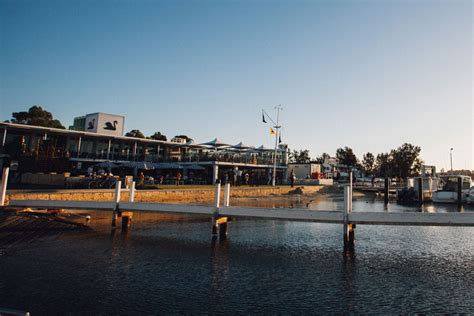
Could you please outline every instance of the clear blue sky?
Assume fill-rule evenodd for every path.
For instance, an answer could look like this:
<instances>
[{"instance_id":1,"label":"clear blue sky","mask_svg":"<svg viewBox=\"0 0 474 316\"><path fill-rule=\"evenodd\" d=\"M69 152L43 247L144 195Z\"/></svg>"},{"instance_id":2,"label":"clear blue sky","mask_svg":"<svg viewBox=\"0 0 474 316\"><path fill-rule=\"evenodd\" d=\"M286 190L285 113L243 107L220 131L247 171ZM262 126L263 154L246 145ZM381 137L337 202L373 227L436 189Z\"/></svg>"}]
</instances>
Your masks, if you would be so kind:
<instances>
[{"instance_id":1,"label":"clear blue sky","mask_svg":"<svg viewBox=\"0 0 474 316\"><path fill-rule=\"evenodd\" d=\"M338 147L350 146L360 159L365 152L386 152L406 142L422 146L422 157L426 163L449 169L449 149L453 147L454 168L473 168L473 19L472 1L409 1L405 0L349 1L114 1L45 1L0 0L1 41L0 54L0 120L10 119L12 112L25 110L38 103L51 112L66 126L71 124L73 117L94 112L112 113L126 116L125 130L139 129L148 135L158 130L168 136L186 134L201 143L217 137L227 142L274 146L267 126L261 123L261 108L272 114L274 104L282 104L283 141L293 149L309 149L312 157L327 152L333 155Z\"/></svg>"}]
</instances>

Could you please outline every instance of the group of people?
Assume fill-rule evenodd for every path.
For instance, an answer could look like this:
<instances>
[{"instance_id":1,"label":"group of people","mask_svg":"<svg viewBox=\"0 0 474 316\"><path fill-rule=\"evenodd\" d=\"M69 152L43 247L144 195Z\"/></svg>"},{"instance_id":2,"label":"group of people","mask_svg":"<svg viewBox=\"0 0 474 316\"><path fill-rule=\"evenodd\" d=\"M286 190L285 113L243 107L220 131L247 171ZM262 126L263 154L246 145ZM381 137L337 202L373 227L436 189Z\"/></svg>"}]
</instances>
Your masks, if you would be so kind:
<instances>
[{"instance_id":1,"label":"group of people","mask_svg":"<svg viewBox=\"0 0 474 316\"><path fill-rule=\"evenodd\" d=\"M102 168L99 168L97 171L97 173L91 165L87 170L87 175L88 177L103 176L114 176L111 170L110 169L108 170L107 171Z\"/></svg>"},{"instance_id":2,"label":"group of people","mask_svg":"<svg viewBox=\"0 0 474 316\"><path fill-rule=\"evenodd\" d=\"M142 184L146 184L146 180L147 180L154 183L152 184L155 184L155 182L154 178L150 177L147 178L142 170L138 176L139 184L144 185ZM182 175L180 171L177 171L175 175L175 180L176 185L180 185L182 180ZM165 177L164 175L159 175L157 184L161 184L160 185L164 183Z\"/></svg>"},{"instance_id":3,"label":"group of people","mask_svg":"<svg viewBox=\"0 0 474 316\"><path fill-rule=\"evenodd\" d=\"M264 174L266 173L259 172L239 170L235 170L231 169L231 170L223 172L220 179L222 183L229 183L236 186L247 185L251 186L268 185L272 184L272 173ZM279 183L278 177L276 182Z\"/></svg>"}]
</instances>

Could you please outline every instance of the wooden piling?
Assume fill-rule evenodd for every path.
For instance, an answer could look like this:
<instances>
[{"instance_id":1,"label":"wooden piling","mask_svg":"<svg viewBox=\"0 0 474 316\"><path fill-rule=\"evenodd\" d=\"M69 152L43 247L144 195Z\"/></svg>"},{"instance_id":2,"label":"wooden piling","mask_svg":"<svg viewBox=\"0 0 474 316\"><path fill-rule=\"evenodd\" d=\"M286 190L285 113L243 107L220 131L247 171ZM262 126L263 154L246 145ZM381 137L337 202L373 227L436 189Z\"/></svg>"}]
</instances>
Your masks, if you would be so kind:
<instances>
[{"instance_id":1,"label":"wooden piling","mask_svg":"<svg viewBox=\"0 0 474 316\"><path fill-rule=\"evenodd\" d=\"M458 206L462 206L462 178L460 177L458 177L457 186L457 202Z\"/></svg>"},{"instance_id":2,"label":"wooden piling","mask_svg":"<svg viewBox=\"0 0 474 316\"><path fill-rule=\"evenodd\" d=\"M214 201L215 211L212 217L212 234L213 238L216 238L218 234L218 229L219 223L218 225L219 213L220 201L221 185L218 179L216 185L215 190L215 194Z\"/></svg>"},{"instance_id":3,"label":"wooden piling","mask_svg":"<svg viewBox=\"0 0 474 316\"><path fill-rule=\"evenodd\" d=\"M121 216L122 218L122 229L126 230L130 228L131 226L133 214L133 212L122 212Z\"/></svg>"},{"instance_id":4,"label":"wooden piling","mask_svg":"<svg viewBox=\"0 0 474 316\"><path fill-rule=\"evenodd\" d=\"M389 195L390 185L390 181L388 177L385 178L384 187L384 205L388 205L389 203Z\"/></svg>"},{"instance_id":5,"label":"wooden piling","mask_svg":"<svg viewBox=\"0 0 474 316\"><path fill-rule=\"evenodd\" d=\"M345 187L344 188L344 223L343 232L344 248L351 247L355 246L354 245L355 235L355 225L351 223L349 223L349 212L350 214L352 210L351 207L352 207L351 198L352 194L351 193L351 189L350 185Z\"/></svg>"},{"instance_id":6,"label":"wooden piling","mask_svg":"<svg viewBox=\"0 0 474 316\"><path fill-rule=\"evenodd\" d=\"M228 219L228 217L222 217L217 220L217 223L219 227L219 239L222 240L226 240L227 238Z\"/></svg>"},{"instance_id":7,"label":"wooden piling","mask_svg":"<svg viewBox=\"0 0 474 316\"><path fill-rule=\"evenodd\" d=\"M424 203L423 186L423 179L421 176L418 180L418 200L420 205L422 205Z\"/></svg>"}]
</instances>

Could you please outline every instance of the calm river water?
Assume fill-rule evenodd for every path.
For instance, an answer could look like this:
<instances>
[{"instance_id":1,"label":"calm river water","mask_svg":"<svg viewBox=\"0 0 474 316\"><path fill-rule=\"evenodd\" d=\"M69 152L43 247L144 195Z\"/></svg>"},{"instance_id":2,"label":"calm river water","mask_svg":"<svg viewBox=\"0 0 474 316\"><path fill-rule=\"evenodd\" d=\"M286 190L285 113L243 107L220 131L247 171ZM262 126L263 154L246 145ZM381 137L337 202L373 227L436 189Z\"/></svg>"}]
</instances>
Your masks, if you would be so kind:
<instances>
[{"instance_id":1,"label":"calm river water","mask_svg":"<svg viewBox=\"0 0 474 316\"><path fill-rule=\"evenodd\" d=\"M109 213L94 212L90 230L56 233L20 243L2 250L0 256L0 307L30 311L32 315L51 314L191 314L201 313L222 314L256 314L397 313L474 313L474 228L371 226L358 226L356 230L356 244L354 253L343 253L341 225L279 221L238 219L230 223L228 241L211 243L209 218L148 214L135 214L132 230L124 235L119 229L111 234ZM300 200L264 199L234 200L234 204L264 206L284 206L306 207L317 210L335 210L342 207L341 197L329 197ZM354 211L384 211L382 202L372 198L360 198L354 201ZM427 206L425 211L456 211L456 208ZM417 211L419 210L390 204L389 211ZM474 211L468 207L463 211Z\"/></svg>"}]
</instances>

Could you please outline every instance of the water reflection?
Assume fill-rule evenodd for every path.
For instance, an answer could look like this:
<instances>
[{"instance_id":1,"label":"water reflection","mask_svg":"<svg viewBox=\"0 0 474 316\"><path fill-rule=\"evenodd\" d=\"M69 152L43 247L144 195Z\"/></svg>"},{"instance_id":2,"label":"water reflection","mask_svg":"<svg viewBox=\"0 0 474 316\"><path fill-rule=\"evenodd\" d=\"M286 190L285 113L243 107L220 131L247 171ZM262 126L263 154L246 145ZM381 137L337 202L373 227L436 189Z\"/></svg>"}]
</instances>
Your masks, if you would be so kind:
<instances>
[{"instance_id":1,"label":"water reflection","mask_svg":"<svg viewBox=\"0 0 474 316\"><path fill-rule=\"evenodd\" d=\"M135 213L132 229L124 233L120 228L110 231L110 213L92 212L91 230L59 235L16 244L14 249L1 257L0 305L29 311L33 314L237 314L257 313L264 314L332 314L363 313L390 314L427 313L470 313L474 308L474 294L470 289L474 283L474 274L472 273L474 230L468 227L433 227L357 226L356 249L343 249L342 225L332 224L245 219L237 218L229 224L229 239L211 242L211 226L209 216L164 215L149 213ZM315 198L287 201L275 198L256 202L261 206L309 205L309 209L336 210L343 205L342 198L336 196L332 198ZM383 200L358 198L353 203L355 211L383 211ZM387 211L419 212L420 209L389 204ZM427 205L422 211L454 211L450 206L439 207ZM472 211L469 206L463 211Z\"/></svg>"},{"instance_id":2,"label":"water reflection","mask_svg":"<svg viewBox=\"0 0 474 316\"><path fill-rule=\"evenodd\" d=\"M228 288L229 276L229 248L230 242L226 240L218 242L213 240L212 244L211 261L210 293L210 302L224 302L224 294Z\"/></svg>"},{"instance_id":3,"label":"water reflection","mask_svg":"<svg viewBox=\"0 0 474 316\"><path fill-rule=\"evenodd\" d=\"M231 206L241 206L269 208L279 208L283 207L292 208L307 208L311 210L329 211L344 210L344 200L341 195L329 194L319 194L318 196L288 197L284 198L280 197L266 198L237 198L231 199ZM391 200L389 204L385 205L382 198L372 195L359 195L354 197L353 202L353 212L379 212L383 211L390 212L428 212L432 213L437 212L474 212L474 205L465 205L459 206L456 204L440 204L426 203L422 205L408 206L397 204L395 200Z\"/></svg>"}]
</instances>

